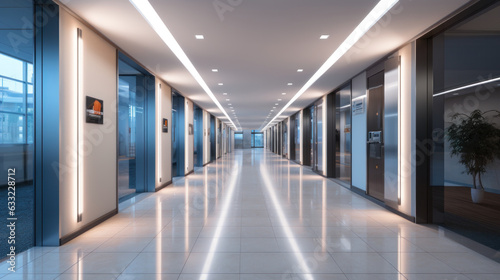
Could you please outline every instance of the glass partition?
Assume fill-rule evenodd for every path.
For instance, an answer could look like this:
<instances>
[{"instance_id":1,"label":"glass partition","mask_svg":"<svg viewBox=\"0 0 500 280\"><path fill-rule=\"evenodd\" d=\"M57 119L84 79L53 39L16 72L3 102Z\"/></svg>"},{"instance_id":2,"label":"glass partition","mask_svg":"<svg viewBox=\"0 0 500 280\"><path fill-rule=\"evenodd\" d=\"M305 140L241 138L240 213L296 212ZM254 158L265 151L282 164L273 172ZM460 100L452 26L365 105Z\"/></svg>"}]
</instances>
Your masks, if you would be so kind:
<instances>
[{"instance_id":1,"label":"glass partition","mask_svg":"<svg viewBox=\"0 0 500 280\"><path fill-rule=\"evenodd\" d=\"M7 202L15 197L16 237L15 244L8 244L9 228L4 225L0 228L0 259L4 258L9 252L10 246L15 245L15 250L17 254L35 245L35 215L34 158L34 92L33 87L34 81L33 52L34 48L32 22L34 9L31 1L8 1L0 5L0 38L4 39L0 45L0 183L0 203L3 213L0 217L6 222L8 211ZM9 185L15 184L15 188L9 189Z\"/></svg>"},{"instance_id":2,"label":"glass partition","mask_svg":"<svg viewBox=\"0 0 500 280\"><path fill-rule=\"evenodd\" d=\"M498 4L473 16L437 35L432 39L433 49L433 84L432 131L433 149L431 155L431 187L435 212L434 221L495 249L500 249L500 189L500 51L500 26L490 24L500 17L500 8Z\"/></svg>"},{"instance_id":3,"label":"glass partition","mask_svg":"<svg viewBox=\"0 0 500 280\"><path fill-rule=\"evenodd\" d=\"M347 183L351 183L351 86L348 85L335 93L335 123L336 129L335 133L336 151L336 160L335 164L336 168L335 175L336 178Z\"/></svg>"}]
</instances>

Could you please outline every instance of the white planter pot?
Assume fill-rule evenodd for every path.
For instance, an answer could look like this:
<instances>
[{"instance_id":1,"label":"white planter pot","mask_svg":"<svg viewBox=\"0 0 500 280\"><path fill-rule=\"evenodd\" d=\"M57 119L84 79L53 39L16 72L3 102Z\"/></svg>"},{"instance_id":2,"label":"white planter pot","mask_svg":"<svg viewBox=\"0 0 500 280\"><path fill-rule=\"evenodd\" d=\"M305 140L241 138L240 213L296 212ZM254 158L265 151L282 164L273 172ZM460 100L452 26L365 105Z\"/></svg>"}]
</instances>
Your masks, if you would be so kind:
<instances>
[{"instance_id":1,"label":"white planter pot","mask_svg":"<svg viewBox=\"0 0 500 280\"><path fill-rule=\"evenodd\" d=\"M477 203L478 204L483 202L484 198L484 190L471 188L471 195L473 203Z\"/></svg>"}]
</instances>

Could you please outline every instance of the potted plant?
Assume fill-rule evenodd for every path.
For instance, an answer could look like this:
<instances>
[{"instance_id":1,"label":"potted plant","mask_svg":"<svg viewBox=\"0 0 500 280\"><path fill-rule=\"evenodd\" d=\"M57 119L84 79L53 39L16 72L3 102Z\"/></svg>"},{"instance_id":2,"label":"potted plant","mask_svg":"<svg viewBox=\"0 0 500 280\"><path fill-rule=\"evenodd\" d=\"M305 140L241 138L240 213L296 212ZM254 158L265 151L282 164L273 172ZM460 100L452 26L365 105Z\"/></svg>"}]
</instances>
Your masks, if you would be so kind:
<instances>
[{"instance_id":1,"label":"potted plant","mask_svg":"<svg viewBox=\"0 0 500 280\"><path fill-rule=\"evenodd\" d=\"M500 117L500 112L495 110L481 112L481 110L475 110L469 115L458 113L453 115L451 120L456 121L447 130L448 137L451 148L451 156L459 156L459 162L465 166L465 172L473 177L473 188L471 188L471 195L474 203L481 203L484 197L484 187L482 183L481 175L486 172L486 166L497 158L500 158L500 129L496 127L494 123L490 122L486 117L487 114L497 113L493 117Z\"/></svg>"}]
</instances>

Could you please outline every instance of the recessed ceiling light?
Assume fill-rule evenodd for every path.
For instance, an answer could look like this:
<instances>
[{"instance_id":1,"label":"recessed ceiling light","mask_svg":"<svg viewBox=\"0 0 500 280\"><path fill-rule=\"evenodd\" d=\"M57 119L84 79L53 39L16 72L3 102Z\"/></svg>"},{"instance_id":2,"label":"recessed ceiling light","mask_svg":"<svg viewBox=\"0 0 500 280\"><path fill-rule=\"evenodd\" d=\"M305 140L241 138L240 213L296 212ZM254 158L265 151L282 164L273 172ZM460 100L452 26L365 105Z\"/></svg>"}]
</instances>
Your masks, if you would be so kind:
<instances>
[{"instance_id":1,"label":"recessed ceiling light","mask_svg":"<svg viewBox=\"0 0 500 280\"><path fill-rule=\"evenodd\" d=\"M230 106L233 104L229 103L227 104Z\"/></svg>"},{"instance_id":2,"label":"recessed ceiling light","mask_svg":"<svg viewBox=\"0 0 500 280\"><path fill-rule=\"evenodd\" d=\"M303 69L298 69L297 72L303 72Z\"/></svg>"},{"instance_id":3,"label":"recessed ceiling light","mask_svg":"<svg viewBox=\"0 0 500 280\"><path fill-rule=\"evenodd\" d=\"M234 113L234 110L230 110L233 111Z\"/></svg>"},{"instance_id":4,"label":"recessed ceiling light","mask_svg":"<svg viewBox=\"0 0 500 280\"><path fill-rule=\"evenodd\" d=\"M212 69L212 72L218 72L218 69Z\"/></svg>"},{"instance_id":5,"label":"recessed ceiling light","mask_svg":"<svg viewBox=\"0 0 500 280\"><path fill-rule=\"evenodd\" d=\"M282 99L278 99L278 101L282 101Z\"/></svg>"},{"instance_id":6,"label":"recessed ceiling light","mask_svg":"<svg viewBox=\"0 0 500 280\"><path fill-rule=\"evenodd\" d=\"M233 109L233 107L230 107L230 109Z\"/></svg>"},{"instance_id":7,"label":"recessed ceiling light","mask_svg":"<svg viewBox=\"0 0 500 280\"><path fill-rule=\"evenodd\" d=\"M199 40L200 40L204 39L204 35L195 35L195 38Z\"/></svg>"},{"instance_id":8,"label":"recessed ceiling light","mask_svg":"<svg viewBox=\"0 0 500 280\"><path fill-rule=\"evenodd\" d=\"M218 83L219 86L222 86L224 84L222 83Z\"/></svg>"},{"instance_id":9,"label":"recessed ceiling light","mask_svg":"<svg viewBox=\"0 0 500 280\"><path fill-rule=\"evenodd\" d=\"M271 110L272 113L274 110Z\"/></svg>"},{"instance_id":10,"label":"recessed ceiling light","mask_svg":"<svg viewBox=\"0 0 500 280\"><path fill-rule=\"evenodd\" d=\"M282 95L286 95L288 93L283 92Z\"/></svg>"},{"instance_id":11,"label":"recessed ceiling light","mask_svg":"<svg viewBox=\"0 0 500 280\"><path fill-rule=\"evenodd\" d=\"M320 38L322 40L328 39L329 37L329 35L321 35Z\"/></svg>"},{"instance_id":12,"label":"recessed ceiling light","mask_svg":"<svg viewBox=\"0 0 500 280\"><path fill-rule=\"evenodd\" d=\"M228 93L223 93L224 96L228 95L226 94Z\"/></svg>"},{"instance_id":13,"label":"recessed ceiling light","mask_svg":"<svg viewBox=\"0 0 500 280\"><path fill-rule=\"evenodd\" d=\"M275 105L280 105L277 103L275 103Z\"/></svg>"},{"instance_id":14,"label":"recessed ceiling light","mask_svg":"<svg viewBox=\"0 0 500 280\"><path fill-rule=\"evenodd\" d=\"M273 107L273 109L276 109L276 107Z\"/></svg>"},{"instance_id":15,"label":"recessed ceiling light","mask_svg":"<svg viewBox=\"0 0 500 280\"><path fill-rule=\"evenodd\" d=\"M289 83L286 85L291 86L293 85L293 83Z\"/></svg>"},{"instance_id":16,"label":"recessed ceiling light","mask_svg":"<svg viewBox=\"0 0 500 280\"><path fill-rule=\"evenodd\" d=\"M226 101L230 101L230 99L226 99Z\"/></svg>"}]
</instances>

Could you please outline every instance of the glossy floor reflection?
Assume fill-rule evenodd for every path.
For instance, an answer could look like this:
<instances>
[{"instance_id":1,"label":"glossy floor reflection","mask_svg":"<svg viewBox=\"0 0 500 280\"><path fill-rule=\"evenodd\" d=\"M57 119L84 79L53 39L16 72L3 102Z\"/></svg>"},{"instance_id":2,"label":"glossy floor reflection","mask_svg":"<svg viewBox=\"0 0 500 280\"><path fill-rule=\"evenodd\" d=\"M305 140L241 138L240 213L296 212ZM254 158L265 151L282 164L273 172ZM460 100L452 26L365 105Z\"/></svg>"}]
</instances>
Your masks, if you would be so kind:
<instances>
[{"instance_id":1,"label":"glossy floor reflection","mask_svg":"<svg viewBox=\"0 0 500 280\"><path fill-rule=\"evenodd\" d=\"M267 279L368 279L372 280L413 279L473 279L477 280L500 279L500 264L490 260L449 239L443 231L414 224L382 208L327 179L312 173L308 167L303 167L261 149L239 150L197 170L187 177L174 180L174 184L155 194L142 194L121 204L119 214L60 248L34 248L20 255L18 259L20 268L13 274L7 274L6 263L0 265L2 279Z\"/></svg>"}]
</instances>

